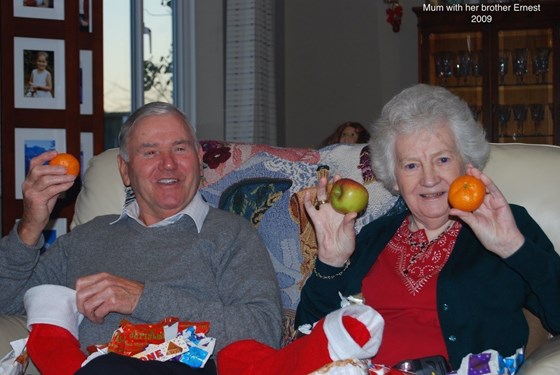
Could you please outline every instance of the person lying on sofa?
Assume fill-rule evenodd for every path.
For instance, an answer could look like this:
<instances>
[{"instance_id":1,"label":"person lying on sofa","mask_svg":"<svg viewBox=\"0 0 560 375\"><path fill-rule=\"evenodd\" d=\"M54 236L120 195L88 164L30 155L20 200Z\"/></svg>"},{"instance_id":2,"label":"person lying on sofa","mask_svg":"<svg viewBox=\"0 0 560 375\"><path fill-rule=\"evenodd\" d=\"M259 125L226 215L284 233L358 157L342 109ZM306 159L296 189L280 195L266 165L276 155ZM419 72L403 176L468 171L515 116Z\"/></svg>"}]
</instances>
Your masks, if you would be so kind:
<instances>
[{"instance_id":1,"label":"person lying on sofa","mask_svg":"<svg viewBox=\"0 0 560 375\"><path fill-rule=\"evenodd\" d=\"M193 128L184 114L168 103L148 103L132 114L122 127L119 136L118 166L124 185L132 187L136 199L125 206L120 216L110 215L98 217L62 236L41 255L44 239L42 234L58 196L71 187L75 178L66 174L65 168L45 165L57 152L49 151L31 159L30 171L23 184L24 210L22 218L0 242L0 312L6 314L24 314L23 296L28 289L41 284L55 284L75 289L77 309L85 317L79 327L79 343L83 352L90 345L107 343L123 319L136 323L154 323L171 316L187 321L203 321L211 323L208 335L216 339L216 351L234 341L251 338L275 347L280 346L281 324L280 296L275 273L266 248L250 223L240 216L210 207L203 199L198 190L203 173L202 152ZM176 362L145 362L127 357L108 354L94 359L80 370L80 374L136 373L190 373L187 365ZM203 373L215 373L215 364L209 360ZM57 354L56 350L49 359L56 364ZM41 369L30 350L31 357Z\"/></svg>"},{"instance_id":2,"label":"person lying on sofa","mask_svg":"<svg viewBox=\"0 0 560 375\"><path fill-rule=\"evenodd\" d=\"M296 326L315 322L341 306L339 292L345 297L358 294L386 320L382 342L373 362L392 366L404 360L440 355L446 358L454 369L458 369L464 356L493 348L505 357L513 355L528 342L528 327L522 309L526 308L540 318L545 328L553 334L560 334L560 259L551 242L523 207L508 204L498 187L481 170L489 158L489 146L483 130L473 119L467 104L445 88L419 84L402 91L385 105L379 118L371 127L370 153L375 176L389 190L402 196L408 208L404 213L380 218L364 227L356 237L354 229L356 213L338 214L328 202L317 207L308 195L304 205L315 227L318 243L318 255L314 269L302 290L295 321ZM463 173L482 179L487 190L483 204L471 213L451 208L448 202L449 185ZM325 188L327 182L325 178L319 181L317 199L320 203L327 199Z\"/></svg>"}]
</instances>

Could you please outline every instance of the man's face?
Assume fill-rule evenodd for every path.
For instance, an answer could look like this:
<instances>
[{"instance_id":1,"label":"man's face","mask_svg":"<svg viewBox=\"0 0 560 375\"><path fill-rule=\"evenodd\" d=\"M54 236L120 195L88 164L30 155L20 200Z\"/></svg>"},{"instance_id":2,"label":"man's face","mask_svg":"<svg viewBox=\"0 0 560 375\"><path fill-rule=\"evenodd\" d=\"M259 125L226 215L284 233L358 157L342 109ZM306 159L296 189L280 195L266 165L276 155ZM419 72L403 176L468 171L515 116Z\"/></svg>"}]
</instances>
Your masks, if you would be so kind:
<instances>
[{"instance_id":1,"label":"man's face","mask_svg":"<svg viewBox=\"0 0 560 375\"><path fill-rule=\"evenodd\" d=\"M133 188L140 210L140 219L147 225L151 225L175 214L188 205L198 190L202 172L202 150L199 144L195 142L191 133L180 117L173 115L158 115L144 118L139 121L133 129L128 142L127 150L129 157L128 163L118 156L119 168L124 184Z\"/></svg>"}]
</instances>

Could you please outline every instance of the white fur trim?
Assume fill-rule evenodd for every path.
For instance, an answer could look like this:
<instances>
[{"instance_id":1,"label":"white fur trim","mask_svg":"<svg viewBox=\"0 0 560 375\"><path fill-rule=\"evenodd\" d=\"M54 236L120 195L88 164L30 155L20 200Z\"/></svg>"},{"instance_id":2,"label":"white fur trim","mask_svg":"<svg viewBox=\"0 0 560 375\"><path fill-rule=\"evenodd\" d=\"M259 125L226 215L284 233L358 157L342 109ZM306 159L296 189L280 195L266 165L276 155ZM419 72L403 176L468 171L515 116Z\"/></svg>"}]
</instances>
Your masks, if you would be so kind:
<instances>
[{"instance_id":1,"label":"white fur trim","mask_svg":"<svg viewBox=\"0 0 560 375\"><path fill-rule=\"evenodd\" d=\"M384 325L384 321L379 313L369 306L365 305L350 305L350 306L339 309L327 315L323 326L328 342L329 355L333 361L351 358L366 359L373 357L377 352L381 343ZM363 323L370 333L371 337L369 341L362 347L358 345L346 330L342 322L342 318L344 315L353 317Z\"/></svg>"},{"instance_id":2,"label":"white fur trim","mask_svg":"<svg viewBox=\"0 0 560 375\"><path fill-rule=\"evenodd\" d=\"M82 314L78 312L76 302L76 294L75 290L59 285L41 285L29 289L24 296L24 304L27 315L27 327L30 331L33 324L41 323L55 325L63 328L67 330L77 339L79 338L79 326L83 318Z\"/></svg>"}]
</instances>

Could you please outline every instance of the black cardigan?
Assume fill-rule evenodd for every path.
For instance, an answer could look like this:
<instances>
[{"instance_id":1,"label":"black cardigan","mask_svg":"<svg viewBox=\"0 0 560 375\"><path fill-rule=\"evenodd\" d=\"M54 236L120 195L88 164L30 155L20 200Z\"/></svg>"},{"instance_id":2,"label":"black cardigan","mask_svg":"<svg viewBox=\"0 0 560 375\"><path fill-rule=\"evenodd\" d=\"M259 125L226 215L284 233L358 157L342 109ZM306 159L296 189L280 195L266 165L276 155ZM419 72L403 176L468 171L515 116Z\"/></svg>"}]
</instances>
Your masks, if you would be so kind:
<instances>
[{"instance_id":1,"label":"black cardigan","mask_svg":"<svg viewBox=\"0 0 560 375\"><path fill-rule=\"evenodd\" d=\"M505 260L484 248L467 225L463 225L454 248L437 281L438 313L451 364L454 369L458 368L464 356L490 349L497 350L502 356L509 356L528 342L528 326L522 311L524 307L540 318L545 328L554 335L560 333L560 259L551 242L539 226L522 207L511 205L516 222L525 237L525 242L519 250ZM296 326L317 321L340 306L339 290L344 296L360 293L362 280L409 212L405 212L398 215L383 217L366 225L357 236L355 250L348 268L342 275L328 280L311 275L303 288L296 315ZM317 260L317 271L323 275L334 275L342 269L331 267Z\"/></svg>"}]
</instances>

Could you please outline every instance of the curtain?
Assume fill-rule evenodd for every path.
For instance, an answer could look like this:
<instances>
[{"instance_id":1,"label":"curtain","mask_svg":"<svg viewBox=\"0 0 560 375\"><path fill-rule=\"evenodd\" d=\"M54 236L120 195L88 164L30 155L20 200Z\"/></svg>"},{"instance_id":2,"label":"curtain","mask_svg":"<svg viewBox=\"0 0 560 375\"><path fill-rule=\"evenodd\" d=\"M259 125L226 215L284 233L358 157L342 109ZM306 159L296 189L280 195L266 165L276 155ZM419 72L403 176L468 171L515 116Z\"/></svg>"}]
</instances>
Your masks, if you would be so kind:
<instances>
[{"instance_id":1,"label":"curtain","mask_svg":"<svg viewBox=\"0 0 560 375\"><path fill-rule=\"evenodd\" d=\"M225 113L225 136L227 141L251 143L277 144L277 107L276 102L274 24L274 0L226 0L226 25L225 102L226 106Z\"/></svg>"}]
</instances>

